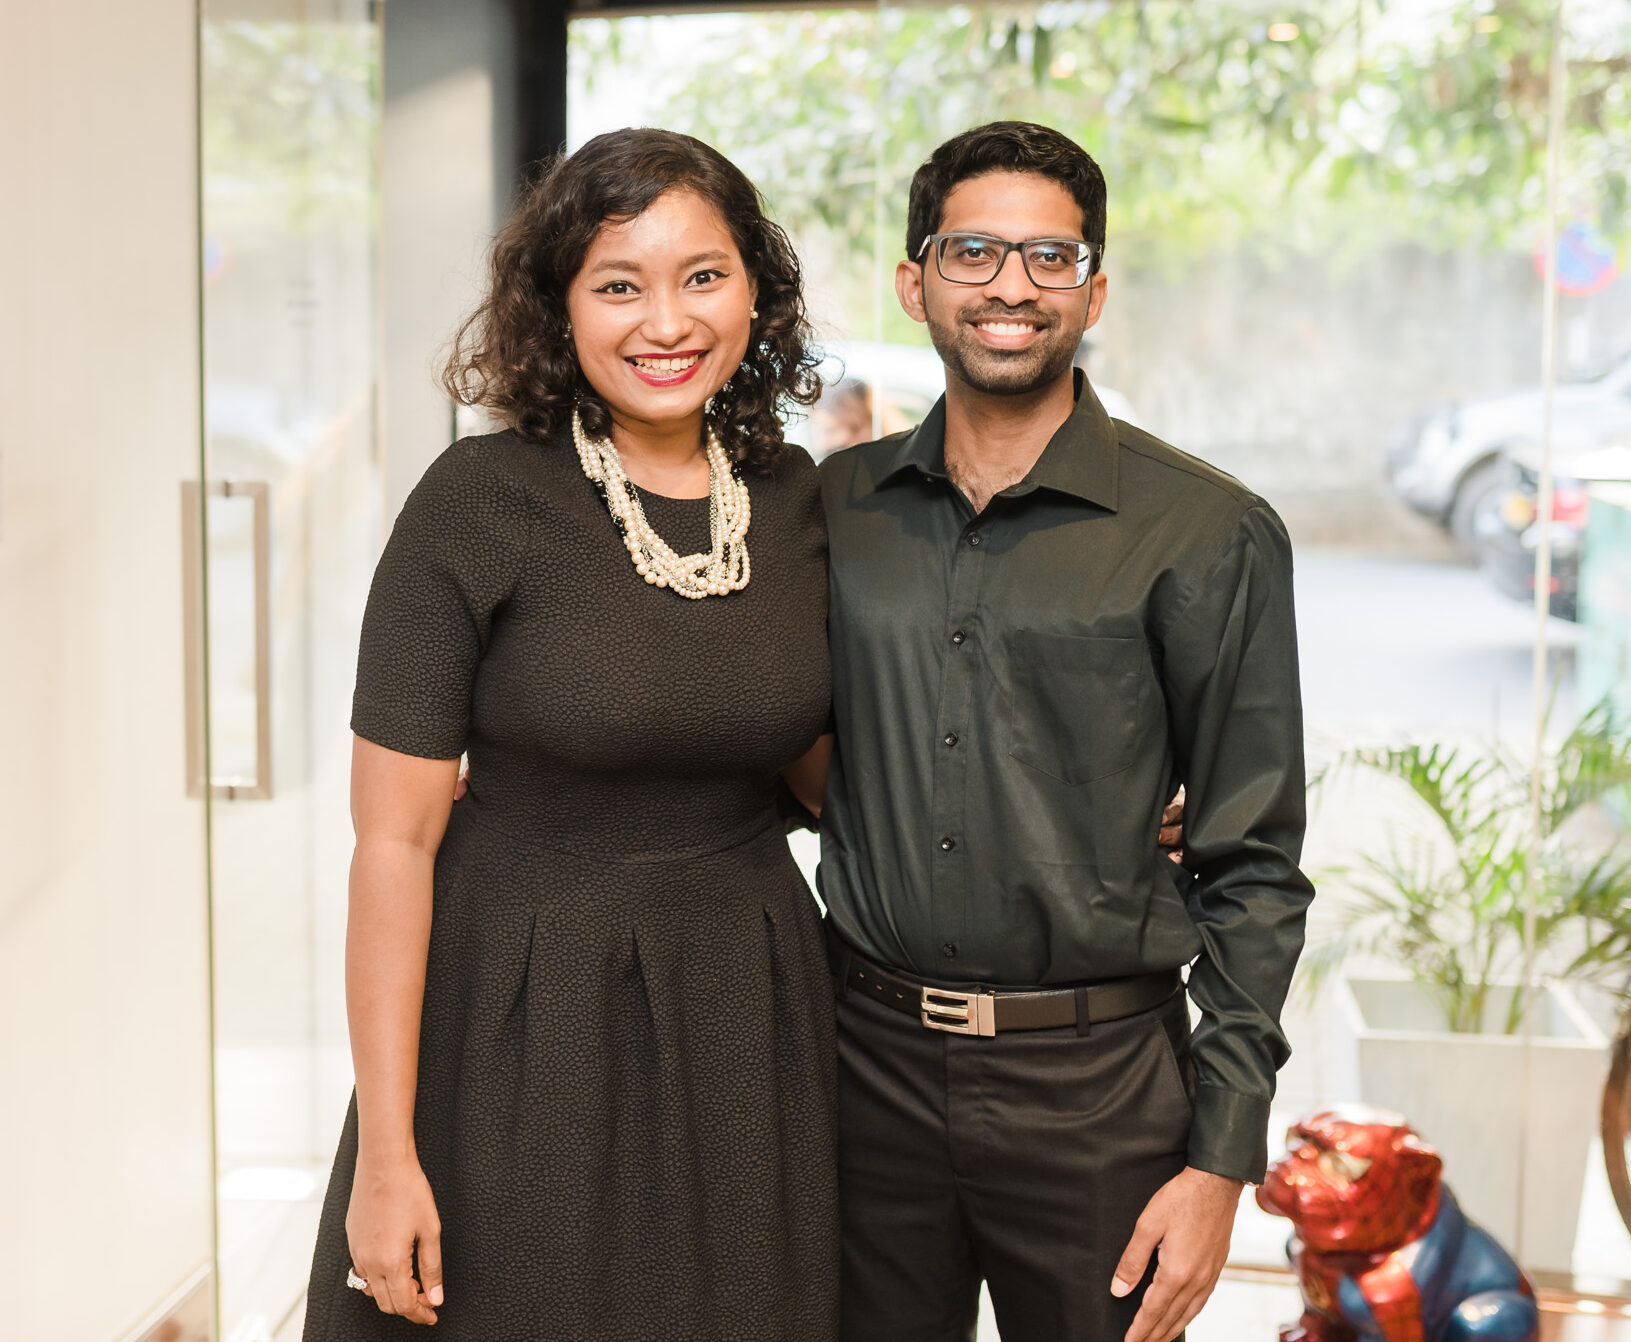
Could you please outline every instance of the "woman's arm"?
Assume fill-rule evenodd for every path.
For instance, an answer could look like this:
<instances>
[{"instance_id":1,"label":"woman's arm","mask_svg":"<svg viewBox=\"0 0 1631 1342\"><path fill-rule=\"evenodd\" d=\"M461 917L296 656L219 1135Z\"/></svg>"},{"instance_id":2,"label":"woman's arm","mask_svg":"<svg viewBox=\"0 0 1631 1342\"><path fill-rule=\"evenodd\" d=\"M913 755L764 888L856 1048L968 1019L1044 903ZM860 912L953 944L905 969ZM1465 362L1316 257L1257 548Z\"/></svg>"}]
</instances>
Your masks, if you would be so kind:
<instances>
[{"instance_id":1,"label":"woman's arm","mask_svg":"<svg viewBox=\"0 0 1631 1342\"><path fill-rule=\"evenodd\" d=\"M835 739L834 733L821 735L804 756L782 770L782 777L798 802L818 818L821 813L827 774Z\"/></svg>"},{"instance_id":2,"label":"woman's arm","mask_svg":"<svg viewBox=\"0 0 1631 1342\"><path fill-rule=\"evenodd\" d=\"M380 1309L423 1324L437 1321L431 1306L442 1304L440 1226L429 1186L418 1163L413 1130L420 1023L431 920L434 859L447 823L459 760L427 760L394 751L357 736L354 741L351 798L356 844L351 868L346 953L346 991L358 1110L358 1158L346 1228L353 1260ZM417 1247L420 1280L415 1282L413 1257Z\"/></svg>"}]
</instances>

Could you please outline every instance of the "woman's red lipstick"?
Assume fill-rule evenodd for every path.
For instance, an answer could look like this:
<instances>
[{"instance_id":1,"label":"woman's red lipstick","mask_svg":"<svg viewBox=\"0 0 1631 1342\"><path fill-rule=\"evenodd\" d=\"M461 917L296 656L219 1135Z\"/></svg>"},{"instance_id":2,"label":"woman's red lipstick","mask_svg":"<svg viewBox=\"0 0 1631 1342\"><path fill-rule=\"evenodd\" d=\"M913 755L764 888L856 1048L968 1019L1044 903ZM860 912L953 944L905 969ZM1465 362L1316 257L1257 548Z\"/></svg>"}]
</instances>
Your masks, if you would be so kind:
<instances>
[{"instance_id":1,"label":"woman's red lipstick","mask_svg":"<svg viewBox=\"0 0 1631 1342\"><path fill-rule=\"evenodd\" d=\"M627 357L626 361L639 377L649 385L662 387L675 386L690 380L701 366L707 350L688 350L669 353L653 353ZM687 359L695 360L687 366L675 369L666 369L644 366L636 360L645 360L655 363L672 363Z\"/></svg>"}]
</instances>

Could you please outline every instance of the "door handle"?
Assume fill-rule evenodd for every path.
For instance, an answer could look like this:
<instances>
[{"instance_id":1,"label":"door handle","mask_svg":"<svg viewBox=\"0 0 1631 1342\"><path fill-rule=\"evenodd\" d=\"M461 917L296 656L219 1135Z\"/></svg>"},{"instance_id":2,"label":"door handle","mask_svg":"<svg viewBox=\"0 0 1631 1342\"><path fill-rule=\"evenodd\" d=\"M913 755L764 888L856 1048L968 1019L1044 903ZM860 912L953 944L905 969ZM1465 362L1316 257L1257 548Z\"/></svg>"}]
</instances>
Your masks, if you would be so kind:
<instances>
[{"instance_id":1,"label":"door handle","mask_svg":"<svg viewBox=\"0 0 1631 1342\"><path fill-rule=\"evenodd\" d=\"M224 800L271 799L272 791L270 604L270 490L266 481L211 480L201 488L199 481L182 481L182 499L187 791L190 797L203 796L207 786L211 797ZM251 777L210 777L207 773L207 633L205 625L205 550L209 528L206 503L209 498L246 499L252 503L253 605L255 710L255 768Z\"/></svg>"}]
</instances>

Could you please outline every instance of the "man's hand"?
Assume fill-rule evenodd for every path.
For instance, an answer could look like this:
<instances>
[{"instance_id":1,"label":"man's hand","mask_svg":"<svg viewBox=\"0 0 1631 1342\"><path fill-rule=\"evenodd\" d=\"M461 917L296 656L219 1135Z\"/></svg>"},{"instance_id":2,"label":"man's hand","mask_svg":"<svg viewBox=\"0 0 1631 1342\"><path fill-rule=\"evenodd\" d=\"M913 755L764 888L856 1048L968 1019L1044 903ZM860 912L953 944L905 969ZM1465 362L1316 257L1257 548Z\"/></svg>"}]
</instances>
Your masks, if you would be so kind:
<instances>
[{"instance_id":1,"label":"man's hand","mask_svg":"<svg viewBox=\"0 0 1631 1342\"><path fill-rule=\"evenodd\" d=\"M1158 844L1170 850L1169 857L1173 862L1182 863L1183 821L1186 792L1181 786L1176 794L1163 810L1158 833Z\"/></svg>"},{"instance_id":2,"label":"man's hand","mask_svg":"<svg viewBox=\"0 0 1631 1342\"><path fill-rule=\"evenodd\" d=\"M1152 1252L1159 1248L1157 1269L1123 1342L1170 1342L1194 1319L1210 1295L1226 1260L1242 1182L1188 1167L1159 1190L1144 1209L1115 1272L1110 1292L1119 1298L1131 1292L1142 1279Z\"/></svg>"}]
</instances>

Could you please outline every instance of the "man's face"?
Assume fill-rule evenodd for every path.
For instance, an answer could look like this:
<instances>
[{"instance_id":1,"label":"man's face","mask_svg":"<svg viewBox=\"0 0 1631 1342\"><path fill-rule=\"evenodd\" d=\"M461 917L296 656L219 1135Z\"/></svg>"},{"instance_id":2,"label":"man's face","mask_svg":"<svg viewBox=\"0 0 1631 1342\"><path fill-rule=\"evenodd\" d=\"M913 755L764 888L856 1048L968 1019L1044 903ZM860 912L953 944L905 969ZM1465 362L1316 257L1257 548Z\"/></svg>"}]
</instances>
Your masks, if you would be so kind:
<instances>
[{"instance_id":1,"label":"man's face","mask_svg":"<svg viewBox=\"0 0 1631 1342\"><path fill-rule=\"evenodd\" d=\"M1077 290L1046 289L1032 282L1017 251L1009 254L994 279L979 285L951 283L939 274L931 246L920 262L904 261L897 267L897 293L907 314L927 324L932 341L951 377L982 393L1024 396L1069 375L1082 333L1098 320L1108 283L1099 273ZM1081 209L1063 185L1031 172L995 172L960 182L948 195L936 233L975 233L1017 242L1041 238L1083 239Z\"/></svg>"}]
</instances>

